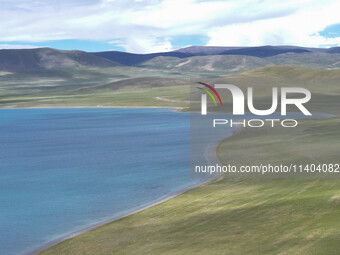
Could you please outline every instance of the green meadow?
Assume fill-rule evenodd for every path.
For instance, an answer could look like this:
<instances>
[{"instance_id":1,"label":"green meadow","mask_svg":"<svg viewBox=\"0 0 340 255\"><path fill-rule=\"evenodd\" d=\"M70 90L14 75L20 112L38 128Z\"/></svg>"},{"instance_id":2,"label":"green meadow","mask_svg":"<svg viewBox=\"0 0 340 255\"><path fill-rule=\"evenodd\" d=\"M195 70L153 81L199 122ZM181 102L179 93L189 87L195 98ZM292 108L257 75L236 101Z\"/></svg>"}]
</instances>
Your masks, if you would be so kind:
<instances>
[{"instance_id":1,"label":"green meadow","mask_svg":"<svg viewBox=\"0 0 340 255\"><path fill-rule=\"evenodd\" d=\"M44 255L69 254L75 255L96 254L179 254L264 255L279 254L324 255L340 253L340 179L290 179L232 178L227 175L221 179L194 189L168 201L132 215L97 228L56 245L40 253ZM320 161L339 162L339 118L304 120L300 126L287 132L275 128L257 129L247 129L232 138L224 140L218 147L217 154L223 164L258 164L263 159L270 159L270 163L291 163L305 161L311 163L319 163Z\"/></svg>"},{"instance_id":2,"label":"green meadow","mask_svg":"<svg viewBox=\"0 0 340 255\"><path fill-rule=\"evenodd\" d=\"M19 95L13 95L12 97L0 98L0 104L4 107L14 107L18 108L31 107L103 107L115 106L136 107L185 107L189 106L188 99L182 95L188 94L189 86L171 86L167 87L147 88L124 89L108 91L99 91L94 93L90 92L83 93L65 94L56 95L44 94L27 96ZM163 98L173 101L162 101ZM162 99L157 99L159 97Z\"/></svg>"}]
</instances>

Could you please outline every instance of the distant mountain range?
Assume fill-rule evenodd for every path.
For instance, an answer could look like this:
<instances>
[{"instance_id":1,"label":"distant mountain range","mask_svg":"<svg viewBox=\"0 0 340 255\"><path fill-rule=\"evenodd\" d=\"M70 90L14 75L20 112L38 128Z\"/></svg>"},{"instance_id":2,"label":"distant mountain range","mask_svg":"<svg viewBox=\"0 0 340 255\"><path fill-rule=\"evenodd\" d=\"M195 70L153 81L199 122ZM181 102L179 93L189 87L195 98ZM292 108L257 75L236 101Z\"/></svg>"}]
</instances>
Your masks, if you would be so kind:
<instances>
[{"instance_id":1,"label":"distant mountain range","mask_svg":"<svg viewBox=\"0 0 340 255\"><path fill-rule=\"evenodd\" d=\"M115 51L100 52L68 51L48 48L26 49L0 50L0 70L5 71L16 72L29 71L89 68L101 68L123 66L129 66L158 69L171 69L175 71L240 71L260 67L285 64L312 67L331 69L340 68L340 47L328 48L310 48L290 46L271 46L249 47L222 47L200 46L190 46L176 51L145 54L139 54Z\"/></svg>"},{"instance_id":2,"label":"distant mountain range","mask_svg":"<svg viewBox=\"0 0 340 255\"><path fill-rule=\"evenodd\" d=\"M281 54L288 53L301 53L312 52L335 53L340 53L340 47L336 47L327 49L323 48L309 48L290 46L270 46L248 47L222 47L200 46L192 46L181 49L175 51L167 52L156 53L146 54L138 54L115 51L99 52L92 53L96 55L110 60L115 61L124 65L137 65L151 59L161 56L167 57L186 58L196 56L221 55L237 55L250 56L262 58L269 57Z\"/></svg>"},{"instance_id":3,"label":"distant mountain range","mask_svg":"<svg viewBox=\"0 0 340 255\"><path fill-rule=\"evenodd\" d=\"M108 67L119 66L120 64L112 60L109 60L105 58L97 57L96 55L81 51L69 51L59 50L48 48L38 48L36 49L22 49L0 50L0 70L10 71L14 72L29 71L36 71L50 69L70 69L84 67Z\"/></svg>"}]
</instances>

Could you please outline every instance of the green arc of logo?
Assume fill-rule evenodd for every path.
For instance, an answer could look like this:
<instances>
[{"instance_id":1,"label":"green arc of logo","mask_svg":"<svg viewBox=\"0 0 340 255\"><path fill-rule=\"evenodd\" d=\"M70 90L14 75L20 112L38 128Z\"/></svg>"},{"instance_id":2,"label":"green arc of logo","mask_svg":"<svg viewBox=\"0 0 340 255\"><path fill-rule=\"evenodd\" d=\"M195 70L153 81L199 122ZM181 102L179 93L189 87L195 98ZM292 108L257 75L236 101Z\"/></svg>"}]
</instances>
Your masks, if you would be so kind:
<instances>
[{"instance_id":1,"label":"green arc of logo","mask_svg":"<svg viewBox=\"0 0 340 255\"><path fill-rule=\"evenodd\" d=\"M216 100L215 99L211 93L212 92L210 92L207 90L203 88L198 87L196 88L200 89L204 91L211 97L215 104L216 107L217 105Z\"/></svg>"}]
</instances>

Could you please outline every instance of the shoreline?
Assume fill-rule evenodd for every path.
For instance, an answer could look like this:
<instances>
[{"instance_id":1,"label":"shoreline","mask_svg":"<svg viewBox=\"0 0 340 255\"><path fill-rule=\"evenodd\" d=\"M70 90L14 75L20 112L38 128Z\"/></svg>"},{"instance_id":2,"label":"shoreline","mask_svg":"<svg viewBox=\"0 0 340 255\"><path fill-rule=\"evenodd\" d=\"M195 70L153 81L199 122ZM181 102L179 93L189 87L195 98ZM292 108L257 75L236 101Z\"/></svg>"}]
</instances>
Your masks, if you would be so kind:
<instances>
[{"instance_id":1,"label":"shoreline","mask_svg":"<svg viewBox=\"0 0 340 255\"><path fill-rule=\"evenodd\" d=\"M187 107L179 107L153 106L57 106L53 107L47 106L48 107L40 106L32 106L30 107L0 107L0 110L13 110L18 109L16 110L35 109L124 109L122 108L129 109L172 109L171 111L179 113L184 113L181 111Z\"/></svg>"},{"instance_id":2,"label":"shoreline","mask_svg":"<svg viewBox=\"0 0 340 255\"><path fill-rule=\"evenodd\" d=\"M159 201L148 204L142 207L131 212L126 213L120 216L114 217L86 228L82 230L71 233L63 237L61 237L53 241L51 241L47 243L41 247L34 250L30 252L26 253L26 255L37 255L41 253L41 252L50 248L58 244L77 236L105 225L127 217L147 209L157 205L163 203L180 195L184 194L184 193L193 189L211 182L219 180L221 176L221 174L217 175L219 176L213 176L210 178L202 182L195 184L194 184L175 193Z\"/></svg>"},{"instance_id":3,"label":"shoreline","mask_svg":"<svg viewBox=\"0 0 340 255\"><path fill-rule=\"evenodd\" d=\"M202 182L197 183L189 186L183 189L178 191L171 195L158 201L147 204L135 210L133 210L122 215L111 218L102 222L97 223L91 226L87 227L82 230L73 232L62 237L56 239L52 241L48 242L44 245L26 254L27 255L37 255L46 250L65 241L77 236L105 225L109 224L137 213L170 200L191 190L206 184L223 179L224 175L218 172L216 172L209 177L205 179L201 178ZM219 140L209 145L208 150L208 156L212 162L217 164L221 164L220 160L218 159L217 152L218 145L224 140L229 138L239 133L244 129L240 128L235 128L230 135ZM177 109L176 112L181 113L177 111L184 108L178 107L129 107L117 106L115 107L100 107L103 108L158 108ZM76 107L79 108L98 108L96 107ZM71 108L76 108L74 107L59 107L67 109ZM42 109L51 109L49 108L39 108ZM12 108L15 109L20 109L18 108ZM27 109L26 107L22 109ZM195 178L198 180L200 178Z\"/></svg>"},{"instance_id":4,"label":"shoreline","mask_svg":"<svg viewBox=\"0 0 340 255\"><path fill-rule=\"evenodd\" d=\"M216 172L206 179L200 179L203 181L198 183L191 185L168 196L158 201L147 204L137 209L130 212L124 213L123 215L114 217L95 224L78 231L73 232L49 242L36 249L24 254L30 255L34 255L39 254L43 251L48 249L62 242L87 232L105 225L132 215L157 205L167 201L185 193L186 192L206 184L223 179L224 175L218 172ZM218 159L217 152L218 145L224 140L242 132L243 128L237 128L232 131L231 135L225 137L210 145L208 149L211 161L217 164L221 164L220 160ZM92 109L101 108L154 108L177 109L184 109L181 107L158 107L154 106L148 107L138 107L130 106L131 107L120 106L91 107L90 107L61 107L45 108L41 107L23 108L4 108L7 109L47 109L62 108L66 109L79 108L88 108Z\"/></svg>"},{"instance_id":5,"label":"shoreline","mask_svg":"<svg viewBox=\"0 0 340 255\"><path fill-rule=\"evenodd\" d=\"M216 173L204 180L203 178L201 182L189 186L172 194L167 197L160 200L161 201L152 202L130 212L128 212L122 215L111 218L102 222L97 223L91 226L87 227L82 230L73 232L64 236L48 242L40 247L29 252L24 254L29 255L36 255L62 242L70 239L97 228L137 213L144 210L162 203L174 198L188 191L211 182L220 180L221 176L223 179L223 175L220 173ZM53 109L62 108L66 109L89 108L93 109L100 108L158 108L173 109L174 112L182 113L178 111L185 108L181 107L164 107L150 106L136 107L132 106L128 107L122 106L109 106L91 107L86 106L82 107L40 107L18 108L0 108L1 109ZM211 160L217 163L221 163L220 162L217 157L217 147L221 140L217 142L211 145L209 156ZM196 179L199 180L199 178Z\"/></svg>"},{"instance_id":6,"label":"shoreline","mask_svg":"<svg viewBox=\"0 0 340 255\"><path fill-rule=\"evenodd\" d=\"M96 224L79 231L74 232L58 239L53 241L49 242L41 247L31 252L27 253L27 255L37 255L46 250L65 241L77 236L105 225L127 217L147 209L152 207L170 200L191 190L206 184L223 179L223 174L216 172L212 176L201 182L190 186L179 191L161 200L144 206L131 212L129 212L120 216L115 217ZM211 160L217 163L217 164L221 164L217 156L217 148L220 142L225 139L231 137L237 133L241 132L241 130L234 130L231 135L220 140L212 144L209 150L210 154Z\"/></svg>"},{"instance_id":7,"label":"shoreline","mask_svg":"<svg viewBox=\"0 0 340 255\"><path fill-rule=\"evenodd\" d=\"M26 107L0 107L0 109L78 109L89 108L93 109L102 108L152 108L150 109L156 108L160 108L179 109L183 109L186 107L180 107L168 106L170 107L164 106L30 106Z\"/></svg>"}]
</instances>

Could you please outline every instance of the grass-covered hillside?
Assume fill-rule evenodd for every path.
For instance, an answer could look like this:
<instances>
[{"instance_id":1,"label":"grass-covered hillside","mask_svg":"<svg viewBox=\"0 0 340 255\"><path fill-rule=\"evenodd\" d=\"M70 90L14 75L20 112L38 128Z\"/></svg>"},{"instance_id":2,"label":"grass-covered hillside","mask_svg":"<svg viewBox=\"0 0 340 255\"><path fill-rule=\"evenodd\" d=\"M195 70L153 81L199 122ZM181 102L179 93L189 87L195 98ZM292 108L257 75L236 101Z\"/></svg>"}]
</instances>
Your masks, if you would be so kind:
<instances>
[{"instance_id":1,"label":"grass-covered hillside","mask_svg":"<svg viewBox=\"0 0 340 255\"><path fill-rule=\"evenodd\" d=\"M84 106L154 106L187 107L189 98L189 84L198 85L194 82L203 81L210 84L219 83L229 83L237 85L246 93L247 87L254 87L255 107L267 109L271 104L271 93L272 87L301 87L309 89L312 94L312 98L307 107L314 113L324 113L333 114L337 113L340 99L339 69L331 70L300 67L284 65L282 66L272 66L257 68L227 76L218 76L220 78L194 77L184 74L170 74L165 71L159 71L151 69L147 71L136 67L118 67L97 69L78 69L72 73L60 75L51 73L38 75L33 73L19 75L9 72L0 72L0 90L2 94L0 98L0 107L27 107ZM221 93L224 105L223 111L230 112L232 105L232 98L225 93Z\"/></svg>"},{"instance_id":2,"label":"grass-covered hillside","mask_svg":"<svg viewBox=\"0 0 340 255\"><path fill-rule=\"evenodd\" d=\"M166 202L122 219L103 226L63 242L41 253L45 255L127 254L146 255L173 254L259 255L289 255L293 254L306 255L336 255L340 249L340 223L339 219L340 209L340 179L295 179L229 178L225 178L194 189ZM325 120L307 120L298 128L291 129L289 133L282 132L278 129L250 129L222 142L218 148L217 153L223 164L258 164L265 158L270 158L272 163L286 163L307 160L312 164L323 160L339 163L339 117Z\"/></svg>"},{"instance_id":3,"label":"grass-covered hillside","mask_svg":"<svg viewBox=\"0 0 340 255\"><path fill-rule=\"evenodd\" d=\"M226 47L190 47L172 52L148 54L136 54L117 52L90 53L81 51L65 51L46 48L19 50L0 50L0 107L45 107L68 106L125 106L131 104L135 106L175 106L182 107L187 106L189 95L187 86L197 81L204 81L210 83L231 83L237 85L245 90L249 86L254 87L254 93L258 101L256 105L266 107L270 102L270 89L274 86L296 86L308 88L312 93L312 110L318 112L323 109L326 102L331 114L336 111L334 104L338 102L339 86L339 71L340 55L337 48L325 49L303 48L290 46L274 47L238 47L234 48ZM121 60L126 59L128 55L131 62L123 64ZM230 99L225 101L225 106L230 109ZM330 109L332 104L334 109Z\"/></svg>"},{"instance_id":4,"label":"grass-covered hillside","mask_svg":"<svg viewBox=\"0 0 340 255\"><path fill-rule=\"evenodd\" d=\"M271 105L271 93L272 87L300 87L309 89L312 95L311 101L306 104L312 113L316 113L339 114L340 90L340 69L330 70L310 68L282 65L284 66L276 66L260 68L247 71L228 77L215 80L216 83L230 83L239 86L245 92L248 87L253 87L256 104L259 108L262 106L267 107ZM296 108L288 108L288 110L294 111Z\"/></svg>"}]
</instances>

